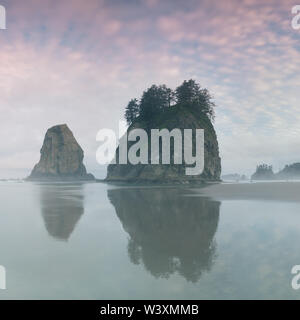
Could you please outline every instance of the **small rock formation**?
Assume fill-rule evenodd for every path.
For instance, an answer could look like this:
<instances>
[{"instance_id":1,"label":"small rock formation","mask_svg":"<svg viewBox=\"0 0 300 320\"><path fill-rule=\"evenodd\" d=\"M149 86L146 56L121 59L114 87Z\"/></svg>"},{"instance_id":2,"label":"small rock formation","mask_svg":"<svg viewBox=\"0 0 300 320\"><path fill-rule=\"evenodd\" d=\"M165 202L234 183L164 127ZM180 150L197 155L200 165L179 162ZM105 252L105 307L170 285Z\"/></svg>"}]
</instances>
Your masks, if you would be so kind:
<instances>
[{"instance_id":1,"label":"small rock formation","mask_svg":"<svg viewBox=\"0 0 300 320\"><path fill-rule=\"evenodd\" d=\"M299 180L300 178L300 163L293 163L295 164L287 165L286 165L284 169L280 171L276 174L276 179L282 179L295 180Z\"/></svg>"},{"instance_id":2,"label":"small rock formation","mask_svg":"<svg viewBox=\"0 0 300 320\"><path fill-rule=\"evenodd\" d=\"M221 159L219 155L219 150L217 138L214 128L209 118L204 114L191 107L187 106L176 105L154 116L152 120L152 128L161 129L167 129L171 131L176 128L180 129L183 133L183 129L204 129L204 170L201 175L187 176L185 172L186 166L184 162L182 165L175 164L165 165L161 164L157 165L153 164L139 164L135 165L129 164L110 164L108 167L106 181L111 182L153 183L179 183L179 184L204 182L209 181L220 181L221 169ZM128 129L127 133L134 129L140 128L146 130L150 138L150 131L145 122L138 118ZM118 159L118 154L119 150L117 149L115 158ZM134 143L128 142L128 149ZM193 140L193 147L195 151L195 141ZM171 154L174 152L171 147ZM148 143L149 149L151 143ZM161 150L160 152L160 160L161 158Z\"/></svg>"},{"instance_id":3,"label":"small rock formation","mask_svg":"<svg viewBox=\"0 0 300 320\"><path fill-rule=\"evenodd\" d=\"M58 125L51 128L47 131L41 151L41 157L39 163L34 168L28 180L64 180L94 180L94 176L87 173L86 169L83 163L84 153L82 149L77 142L72 133L66 124Z\"/></svg>"},{"instance_id":4,"label":"small rock formation","mask_svg":"<svg viewBox=\"0 0 300 320\"><path fill-rule=\"evenodd\" d=\"M258 165L256 169L256 172L251 176L251 180L274 180L275 178L274 172L273 171L273 167L266 164L261 164L263 165Z\"/></svg>"}]
</instances>

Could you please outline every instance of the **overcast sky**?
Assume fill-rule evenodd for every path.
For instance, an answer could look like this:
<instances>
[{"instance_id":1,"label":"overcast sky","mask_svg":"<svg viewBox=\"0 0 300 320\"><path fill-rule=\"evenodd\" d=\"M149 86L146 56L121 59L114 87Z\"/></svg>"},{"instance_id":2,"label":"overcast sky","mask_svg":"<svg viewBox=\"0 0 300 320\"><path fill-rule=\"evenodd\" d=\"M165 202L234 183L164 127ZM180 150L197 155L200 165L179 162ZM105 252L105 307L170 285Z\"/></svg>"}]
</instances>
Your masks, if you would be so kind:
<instances>
[{"instance_id":1,"label":"overcast sky","mask_svg":"<svg viewBox=\"0 0 300 320\"><path fill-rule=\"evenodd\" d=\"M300 33L291 27L291 7L298 3L288 0L202 0L6 0L0 0L7 10L7 30L0 30L0 177L10 175L14 172L28 172L39 159L39 153L46 129L56 124L67 123L85 152L88 171L101 175L101 169L96 162L95 155L98 144L95 139L97 131L102 128L117 128L119 119L122 119L125 106L131 98L140 97L142 91L153 84L166 84L174 89L186 79L193 78L213 94L217 105L215 127L217 132L222 160L223 173L252 173L258 163L265 162L274 165L275 170L282 168L285 164L300 161Z\"/></svg>"}]
</instances>

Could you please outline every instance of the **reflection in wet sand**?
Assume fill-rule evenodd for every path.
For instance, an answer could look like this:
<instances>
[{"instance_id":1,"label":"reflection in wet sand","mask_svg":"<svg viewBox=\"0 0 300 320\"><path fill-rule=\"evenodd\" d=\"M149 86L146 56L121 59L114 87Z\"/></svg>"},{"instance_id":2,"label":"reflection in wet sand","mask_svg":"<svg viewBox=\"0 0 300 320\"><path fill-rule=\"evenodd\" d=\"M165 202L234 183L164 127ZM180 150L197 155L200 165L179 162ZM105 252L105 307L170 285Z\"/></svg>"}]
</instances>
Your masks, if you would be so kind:
<instances>
[{"instance_id":1,"label":"reflection in wet sand","mask_svg":"<svg viewBox=\"0 0 300 320\"><path fill-rule=\"evenodd\" d=\"M185 197L182 189L156 188L147 188L143 189L116 189L108 191L108 196L115 209L124 229L130 236L128 247L128 254L133 264L143 263L145 267L153 276L167 278L176 271L190 282L197 282L203 272L211 269L216 253L216 244L214 238L217 229L219 217L220 202L213 201L206 198Z\"/></svg>"},{"instance_id":2,"label":"reflection in wet sand","mask_svg":"<svg viewBox=\"0 0 300 320\"><path fill-rule=\"evenodd\" d=\"M82 185L68 185L64 186L52 185L40 185L40 194L41 210L45 225L49 235L59 240L67 241L68 240L80 218L84 212L84 197Z\"/></svg>"}]
</instances>

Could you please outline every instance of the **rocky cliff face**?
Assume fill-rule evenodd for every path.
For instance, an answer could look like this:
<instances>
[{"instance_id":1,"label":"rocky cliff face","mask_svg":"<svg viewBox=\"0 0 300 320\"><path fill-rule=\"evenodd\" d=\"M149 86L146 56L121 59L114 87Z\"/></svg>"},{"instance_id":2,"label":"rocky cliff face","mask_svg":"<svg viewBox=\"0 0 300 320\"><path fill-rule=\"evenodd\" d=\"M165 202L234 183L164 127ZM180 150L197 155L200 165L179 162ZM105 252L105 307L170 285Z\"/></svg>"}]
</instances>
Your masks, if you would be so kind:
<instances>
[{"instance_id":1,"label":"rocky cliff face","mask_svg":"<svg viewBox=\"0 0 300 320\"><path fill-rule=\"evenodd\" d=\"M151 128L160 129L167 129L170 131L175 128L181 129L182 133L184 129L204 129L204 166L204 170L202 174L193 176L186 175L185 168L190 166L174 164L166 165L139 164L135 165L129 164L110 164L108 168L106 180L111 182L116 181L124 182L177 183L206 182L204 181L219 181L221 173L221 160L219 155L219 151L217 137L213 126L210 120L206 116L187 106L183 107L178 105L168 109L161 114L159 114L152 120ZM129 127L128 132L137 128L141 128L147 131L150 138L150 132L146 123L138 119ZM195 142L193 138L193 148L195 151ZM116 155L117 160L119 151L117 148ZM130 148L133 143L128 143L128 148ZM171 147L171 156L174 150ZM150 148L151 141L147 144ZM149 149L149 154L151 153Z\"/></svg>"},{"instance_id":2,"label":"rocky cliff face","mask_svg":"<svg viewBox=\"0 0 300 320\"><path fill-rule=\"evenodd\" d=\"M86 169L83 163L84 153L82 149L77 142L72 133L66 124L58 125L51 128L47 131L41 151L41 157L39 163L34 168L28 180L92 180L94 179L93 175L87 173Z\"/></svg>"}]
</instances>

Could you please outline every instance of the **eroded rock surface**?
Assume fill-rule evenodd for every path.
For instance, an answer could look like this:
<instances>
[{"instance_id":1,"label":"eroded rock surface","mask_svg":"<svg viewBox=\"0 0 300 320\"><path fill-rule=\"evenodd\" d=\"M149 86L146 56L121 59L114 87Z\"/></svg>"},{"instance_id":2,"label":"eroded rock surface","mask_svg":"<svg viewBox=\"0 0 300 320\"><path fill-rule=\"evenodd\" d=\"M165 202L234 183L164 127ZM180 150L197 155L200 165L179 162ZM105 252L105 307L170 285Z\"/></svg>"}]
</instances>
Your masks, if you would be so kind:
<instances>
[{"instance_id":1,"label":"eroded rock surface","mask_svg":"<svg viewBox=\"0 0 300 320\"><path fill-rule=\"evenodd\" d=\"M28 180L94 180L94 176L87 173L86 169L83 163L84 153L82 149L76 140L73 134L66 124L58 125L51 128L47 131L41 151L41 157L39 163L34 168Z\"/></svg>"},{"instance_id":2,"label":"eroded rock surface","mask_svg":"<svg viewBox=\"0 0 300 320\"><path fill-rule=\"evenodd\" d=\"M178 105L170 108L152 119L152 128L161 129L167 129L170 131L177 128L183 132L184 129L204 129L204 170L202 174L193 176L187 176L185 170L188 166L184 163L181 165L173 164L167 165L159 164L161 165L143 164L133 165L129 163L125 165L123 164L110 164L108 167L106 181L111 182L132 182L137 183L141 182L160 183L186 183L195 182L220 181L221 169L221 159L219 154L219 150L217 136L212 123L207 116L202 114L195 109ZM143 129L147 131L149 138L151 134L147 124L138 118L128 129L127 133L134 129ZM118 159L119 149L117 149L115 158ZM193 148L195 149L196 142L193 138ZM128 142L129 149L134 142ZM150 150L151 141L148 141L148 146ZM171 147L171 154L174 152ZM161 150L160 157L161 159Z\"/></svg>"}]
</instances>

